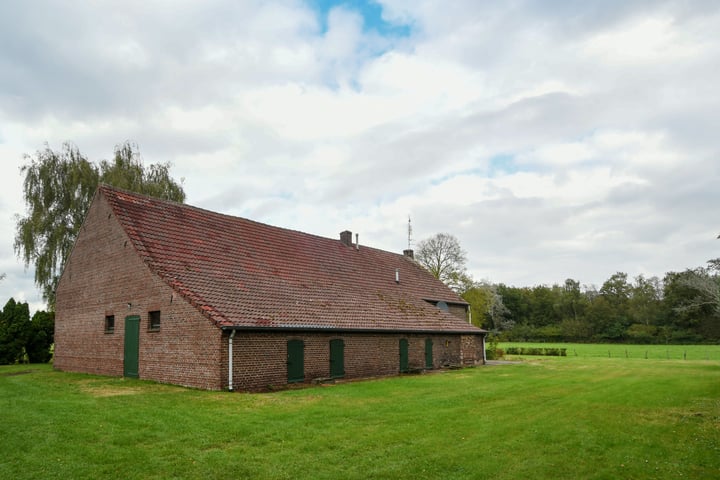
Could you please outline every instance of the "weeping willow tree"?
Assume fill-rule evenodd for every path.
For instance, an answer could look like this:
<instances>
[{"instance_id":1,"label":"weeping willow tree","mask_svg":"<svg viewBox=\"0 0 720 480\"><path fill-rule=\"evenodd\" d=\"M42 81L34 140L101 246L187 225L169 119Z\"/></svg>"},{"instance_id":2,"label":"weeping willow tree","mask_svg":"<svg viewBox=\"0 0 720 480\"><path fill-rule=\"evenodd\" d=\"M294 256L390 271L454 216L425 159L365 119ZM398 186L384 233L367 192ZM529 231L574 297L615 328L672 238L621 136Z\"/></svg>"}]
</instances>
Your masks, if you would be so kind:
<instances>
[{"instance_id":1,"label":"weeping willow tree","mask_svg":"<svg viewBox=\"0 0 720 480\"><path fill-rule=\"evenodd\" d=\"M23 195L26 207L26 215L16 217L15 253L24 261L26 268L32 265L35 269L34 280L50 310L54 310L56 288L66 260L71 250L97 187L101 183L164 199L182 202L186 199L181 181L175 181L170 175L170 164L153 164L146 168L136 145L126 142L115 147L113 161L102 160L98 165L91 162L72 143L65 143L57 153L47 145L33 155L25 155L26 164L20 168L24 176Z\"/></svg>"}]
</instances>

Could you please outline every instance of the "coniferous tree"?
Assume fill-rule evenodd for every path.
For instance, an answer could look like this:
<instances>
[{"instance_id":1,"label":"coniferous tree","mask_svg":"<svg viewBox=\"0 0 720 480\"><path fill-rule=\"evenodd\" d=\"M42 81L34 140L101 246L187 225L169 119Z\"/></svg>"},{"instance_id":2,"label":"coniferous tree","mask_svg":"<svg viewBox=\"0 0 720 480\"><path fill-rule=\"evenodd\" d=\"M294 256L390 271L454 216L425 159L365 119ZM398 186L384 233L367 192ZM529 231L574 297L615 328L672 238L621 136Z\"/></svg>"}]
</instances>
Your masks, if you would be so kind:
<instances>
[{"instance_id":1,"label":"coniferous tree","mask_svg":"<svg viewBox=\"0 0 720 480\"><path fill-rule=\"evenodd\" d=\"M29 308L27 303L17 303L12 297L6 304L0 314L0 364L13 364L22 361L25 353L25 347L28 339L30 328L30 321Z\"/></svg>"},{"instance_id":2,"label":"coniferous tree","mask_svg":"<svg viewBox=\"0 0 720 480\"><path fill-rule=\"evenodd\" d=\"M26 350L28 357L29 363L47 363L51 358L50 348L54 341L54 315L52 312L38 311L33 316L30 322L26 345Z\"/></svg>"}]
</instances>

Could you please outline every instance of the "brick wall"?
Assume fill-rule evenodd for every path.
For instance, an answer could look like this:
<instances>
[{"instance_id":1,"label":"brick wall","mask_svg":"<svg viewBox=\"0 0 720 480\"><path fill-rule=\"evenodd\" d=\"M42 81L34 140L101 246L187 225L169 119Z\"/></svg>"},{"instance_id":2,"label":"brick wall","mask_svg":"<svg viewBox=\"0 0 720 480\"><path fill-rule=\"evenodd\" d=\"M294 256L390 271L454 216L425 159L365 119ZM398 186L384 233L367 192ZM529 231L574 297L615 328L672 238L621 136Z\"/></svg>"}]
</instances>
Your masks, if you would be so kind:
<instances>
[{"instance_id":1,"label":"brick wall","mask_svg":"<svg viewBox=\"0 0 720 480\"><path fill-rule=\"evenodd\" d=\"M123 230L119 226L103 198L93 203L64 272L57 291L56 310L54 367L63 370L118 376L123 375L125 318L131 315L140 316L139 355L139 378L200 388L221 389L221 352L224 347L220 330L175 293L141 261ZM161 326L158 332L148 331L148 311L161 311ZM115 315L115 333L104 333L104 320L106 315Z\"/></svg>"},{"instance_id":2,"label":"brick wall","mask_svg":"<svg viewBox=\"0 0 720 480\"><path fill-rule=\"evenodd\" d=\"M476 351L473 336L447 335L418 335L347 333L339 335L324 333L305 333L301 334L244 332L238 330L233 341L233 386L235 390L262 390L287 385L287 341L301 339L304 343L304 360L305 382L311 382L315 379L330 377L330 340L341 338L344 342L344 379L394 375L399 374L399 342L402 337L408 340L408 366L412 370L425 368L425 340L431 338L433 345L433 368L454 365L468 364L482 361L482 354ZM470 337L465 341L464 360L461 356L463 337ZM223 377L223 388L227 387L228 380L227 371ZM222 360L227 366L227 352ZM227 345L227 333L223 341Z\"/></svg>"},{"instance_id":3,"label":"brick wall","mask_svg":"<svg viewBox=\"0 0 720 480\"><path fill-rule=\"evenodd\" d=\"M483 338L479 335L464 335L460 337L461 345L461 365L472 365L480 363L484 363L484 347Z\"/></svg>"}]
</instances>

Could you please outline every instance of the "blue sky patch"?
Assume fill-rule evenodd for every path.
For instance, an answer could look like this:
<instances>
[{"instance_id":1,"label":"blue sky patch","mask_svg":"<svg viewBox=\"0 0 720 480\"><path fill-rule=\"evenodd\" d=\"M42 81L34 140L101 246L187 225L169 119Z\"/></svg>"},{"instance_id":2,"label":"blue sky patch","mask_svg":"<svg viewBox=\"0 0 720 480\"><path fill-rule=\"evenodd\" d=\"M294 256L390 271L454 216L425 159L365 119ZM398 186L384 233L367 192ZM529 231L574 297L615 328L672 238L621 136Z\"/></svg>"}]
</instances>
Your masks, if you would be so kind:
<instances>
[{"instance_id":1,"label":"blue sky patch","mask_svg":"<svg viewBox=\"0 0 720 480\"><path fill-rule=\"evenodd\" d=\"M376 32L381 35L387 37L408 37L411 33L411 26L407 24L397 24L388 22L382 18L382 6L378 3L373 1L353 0L306 0L309 5L318 12L322 29L322 33L326 33L327 29L327 17L330 10L336 7L343 7L349 10L359 13L363 18L363 32Z\"/></svg>"},{"instance_id":2,"label":"blue sky patch","mask_svg":"<svg viewBox=\"0 0 720 480\"><path fill-rule=\"evenodd\" d=\"M503 153L502 154L498 154L491 157L489 162L488 173L491 178L502 174L511 174L516 172L519 170L514 161L515 155Z\"/></svg>"},{"instance_id":3,"label":"blue sky patch","mask_svg":"<svg viewBox=\"0 0 720 480\"><path fill-rule=\"evenodd\" d=\"M481 168L473 168L471 169L461 170L449 173L443 176L431 179L430 184L436 186L446 182L456 177L463 176L484 176L486 172Z\"/></svg>"}]
</instances>

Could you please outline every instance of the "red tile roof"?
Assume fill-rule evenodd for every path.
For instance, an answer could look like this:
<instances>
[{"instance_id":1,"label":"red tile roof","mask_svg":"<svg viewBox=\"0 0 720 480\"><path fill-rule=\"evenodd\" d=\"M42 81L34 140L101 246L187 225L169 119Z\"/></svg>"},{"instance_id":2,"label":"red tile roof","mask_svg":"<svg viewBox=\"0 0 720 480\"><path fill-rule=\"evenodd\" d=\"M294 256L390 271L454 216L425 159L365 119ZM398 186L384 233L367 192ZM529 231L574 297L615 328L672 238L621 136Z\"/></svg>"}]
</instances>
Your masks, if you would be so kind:
<instances>
[{"instance_id":1,"label":"red tile roof","mask_svg":"<svg viewBox=\"0 0 720 480\"><path fill-rule=\"evenodd\" d=\"M150 269L218 326L229 328L329 329L351 330L460 332L479 333L483 331L447 312L440 310L427 300L466 304L459 296L412 260L404 256L365 246L347 246L338 239L330 239L136 194L102 185L98 191L104 196L141 257ZM396 269L401 282L395 283Z\"/></svg>"}]
</instances>

